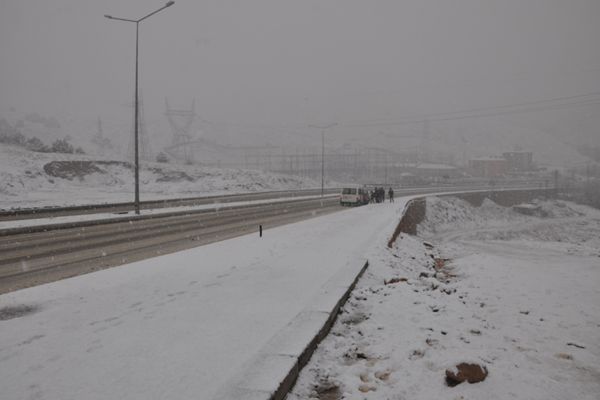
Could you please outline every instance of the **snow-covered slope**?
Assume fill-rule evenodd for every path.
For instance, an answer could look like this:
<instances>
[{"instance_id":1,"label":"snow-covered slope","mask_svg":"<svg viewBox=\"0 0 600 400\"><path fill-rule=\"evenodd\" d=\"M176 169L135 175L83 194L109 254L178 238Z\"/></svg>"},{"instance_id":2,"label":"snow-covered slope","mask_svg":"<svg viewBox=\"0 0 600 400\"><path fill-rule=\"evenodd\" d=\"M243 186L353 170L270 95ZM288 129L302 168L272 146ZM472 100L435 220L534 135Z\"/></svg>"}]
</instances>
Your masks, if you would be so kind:
<instances>
[{"instance_id":1,"label":"snow-covered slope","mask_svg":"<svg viewBox=\"0 0 600 400\"><path fill-rule=\"evenodd\" d=\"M457 199L433 198L428 201L427 218L419 231L428 241L415 236L402 235L391 250L382 244L368 255L370 266L345 306L330 335L323 341L302 373L290 399L415 399L597 399L600 392L600 291L600 211L571 203L551 201L537 204L547 213L545 217L525 216L489 202L479 209ZM479 364L487 369L489 375L483 382L450 387L445 383L446 372L462 362Z\"/></svg>"},{"instance_id":2,"label":"snow-covered slope","mask_svg":"<svg viewBox=\"0 0 600 400\"><path fill-rule=\"evenodd\" d=\"M32 152L17 146L0 145L0 209L37 206L66 205L133 201L133 170L127 163L82 155L43 153ZM316 188L320 184L310 179L251 170L204 168L206 167L155 163L143 163L140 173L140 196L142 200L165 198L200 196L274 190Z\"/></svg>"},{"instance_id":3,"label":"snow-covered slope","mask_svg":"<svg viewBox=\"0 0 600 400\"><path fill-rule=\"evenodd\" d=\"M539 247L554 248L561 248L570 253L599 255L600 243L600 212L578 204L556 200L537 201L527 205L535 210L536 217L524 215L511 208L502 207L487 199L483 203L481 207L474 207L462 200L452 197L432 197L427 199L427 213L425 219L418 227L419 235L439 242L466 241L517 241L535 244Z\"/></svg>"}]
</instances>

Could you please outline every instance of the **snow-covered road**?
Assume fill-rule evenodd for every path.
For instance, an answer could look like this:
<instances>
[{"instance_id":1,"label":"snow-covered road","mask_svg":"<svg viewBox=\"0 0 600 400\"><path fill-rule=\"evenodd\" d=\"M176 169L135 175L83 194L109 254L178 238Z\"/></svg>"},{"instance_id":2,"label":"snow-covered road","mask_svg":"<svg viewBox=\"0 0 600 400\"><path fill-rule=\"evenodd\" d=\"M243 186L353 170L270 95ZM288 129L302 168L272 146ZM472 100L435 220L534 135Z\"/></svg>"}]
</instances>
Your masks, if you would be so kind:
<instances>
[{"instance_id":1,"label":"snow-covered road","mask_svg":"<svg viewBox=\"0 0 600 400\"><path fill-rule=\"evenodd\" d=\"M0 230L41 226L50 226L71 223L108 220L114 221L121 220L126 221L136 217L134 211L116 213L112 212L104 213L82 214L65 216L38 218L18 219L14 220L0 221ZM166 208L144 209L140 210L140 215L143 216L167 214L182 212L190 212L206 210L213 210L217 211L237 207L277 203L302 200L321 198L320 194L319 195L305 196L286 197L257 200L221 203L217 201L213 203L193 206L165 207ZM325 195L324 198L330 198L338 196L337 195Z\"/></svg>"},{"instance_id":2,"label":"snow-covered road","mask_svg":"<svg viewBox=\"0 0 600 400\"><path fill-rule=\"evenodd\" d=\"M347 270L350 276L362 267L367 250L377 243L384 243L394 229L405 203L398 198L396 203L370 205L265 231L263 238L251 235L57 282L0 296L0 359L0 385L3 397L11 399L120 399L211 398L261 348L312 301L319 290L329 279ZM30 311L21 317L8 319L7 307L23 307Z\"/></svg>"}]
</instances>

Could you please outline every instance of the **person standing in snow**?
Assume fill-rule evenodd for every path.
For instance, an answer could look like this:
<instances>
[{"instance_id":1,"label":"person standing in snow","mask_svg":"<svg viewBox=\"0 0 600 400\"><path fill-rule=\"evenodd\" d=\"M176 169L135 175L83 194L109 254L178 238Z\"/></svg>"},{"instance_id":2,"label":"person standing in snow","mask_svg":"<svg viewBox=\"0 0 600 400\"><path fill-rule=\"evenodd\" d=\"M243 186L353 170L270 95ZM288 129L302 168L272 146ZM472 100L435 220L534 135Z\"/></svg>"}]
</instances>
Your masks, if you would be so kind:
<instances>
[{"instance_id":1,"label":"person standing in snow","mask_svg":"<svg viewBox=\"0 0 600 400\"><path fill-rule=\"evenodd\" d=\"M394 192L392 188L390 186L388 193L388 195L390 203L393 203L394 201Z\"/></svg>"}]
</instances>

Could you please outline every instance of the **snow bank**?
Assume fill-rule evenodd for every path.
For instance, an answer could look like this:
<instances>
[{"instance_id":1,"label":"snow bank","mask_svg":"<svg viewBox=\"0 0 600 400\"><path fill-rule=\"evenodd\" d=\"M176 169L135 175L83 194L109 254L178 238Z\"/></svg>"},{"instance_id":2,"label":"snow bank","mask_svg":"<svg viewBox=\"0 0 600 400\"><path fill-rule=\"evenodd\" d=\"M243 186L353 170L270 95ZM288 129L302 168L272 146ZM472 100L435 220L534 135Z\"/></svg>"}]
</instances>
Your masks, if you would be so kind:
<instances>
[{"instance_id":1,"label":"snow bank","mask_svg":"<svg viewBox=\"0 0 600 400\"><path fill-rule=\"evenodd\" d=\"M548 202L541 205L554 216L546 218L524 216L489 202L479 209L453 198L434 198L429 200L424 232L428 235L428 241L403 234L391 250L382 245L369 253L370 267L358 284L331 333L323 342L303 372L290 399L433 399L437 398L534 399L597 399L600 392L600 304L600 257L591 243L596 243L600 221L600 211L570 203ZM449 387L445 381L445 372L463 361L487 367L489 374L484 382ZM547 237L533 223L562 232L560 240ZM504 232L518 224L520 235L504 240L495 231ZM583 251L572 252L563 242L576 242L584 237ZM484 229L493 239L481 235Z\"/></svg>"},{"instance_id":2,"label":"snow bank","mask_svg":"<svg viewBox=\"0 0 600 400\"><path fill-rule=\"evenodd\" d=\"M564 250L572 253L596 255L600 254L600 210L565 201L553 200L535 201L525 206L537 209L537 215L523 215L513 208L499 206L486 198L481 207L474 207L467 202L454 197L427 197L427 210L425 219L417 228L420 236L434 240L446 242L461 240L496 241L525 241L538 247L555 248L560 247Z\"/></svg>"},{"instance_id":3,"label":"snow bank","mask_svg":"<svg viewBox=\"0 0 600 400\"><path fill-rule=\"evenodd\" d=\"M472 206L467 202L456 197L428 197L426 200L426 208L427 210L425 218L418 226L418 234L421 236L429 236L448 231L454 230L457 225L473 228L478 227L487 226L490 220L494 220L495 225L512 223L517 216L511 209L500 206L486 198L480 208Z\"/></svg>"}]
</instances>

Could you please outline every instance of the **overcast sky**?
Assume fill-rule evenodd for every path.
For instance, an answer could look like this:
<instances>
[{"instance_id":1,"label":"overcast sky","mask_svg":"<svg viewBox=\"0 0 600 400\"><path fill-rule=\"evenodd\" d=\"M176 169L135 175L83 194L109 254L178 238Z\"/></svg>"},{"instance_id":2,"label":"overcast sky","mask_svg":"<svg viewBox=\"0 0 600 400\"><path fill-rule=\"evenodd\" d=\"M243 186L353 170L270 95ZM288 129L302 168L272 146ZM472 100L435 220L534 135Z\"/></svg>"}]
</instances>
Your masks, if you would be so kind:
<instances>
[{"instance_id":1,"label":"overcast sky","mask_svg":"<svg viewBox=\"0 0 600 400\"><path fill-rule=\"evenodd\" d=\"M202 0L176 0L176 4L140 24L140 53L141 79L146 115L150 120L164 120L164 97L168 97L174 107L187 107L195 97L197 111L204 120L240 125L240 133L254 125L265 125L273 131L279 126L295 129L313 123L339 122L335 135L356 135L361 128L343 128L343 124L367 121L390 121L406 116L442 113L600 92L600 0ZM93 122L100 114L107 121L130 121L131 110L124 107L133 97L135 25L106 19L105 14L135 19L165 4L158 0L0 0L0 111L13 107L22 112L36 111L48 115L65 115ZM600 134L598 105L570 109L568 117L581 115L589 120L577 126L589 138ZM523 117L523 124L544 126L544 115ZM393 133L401 128L392 126L381 128Z\"/></svg>"}]
</instances>

